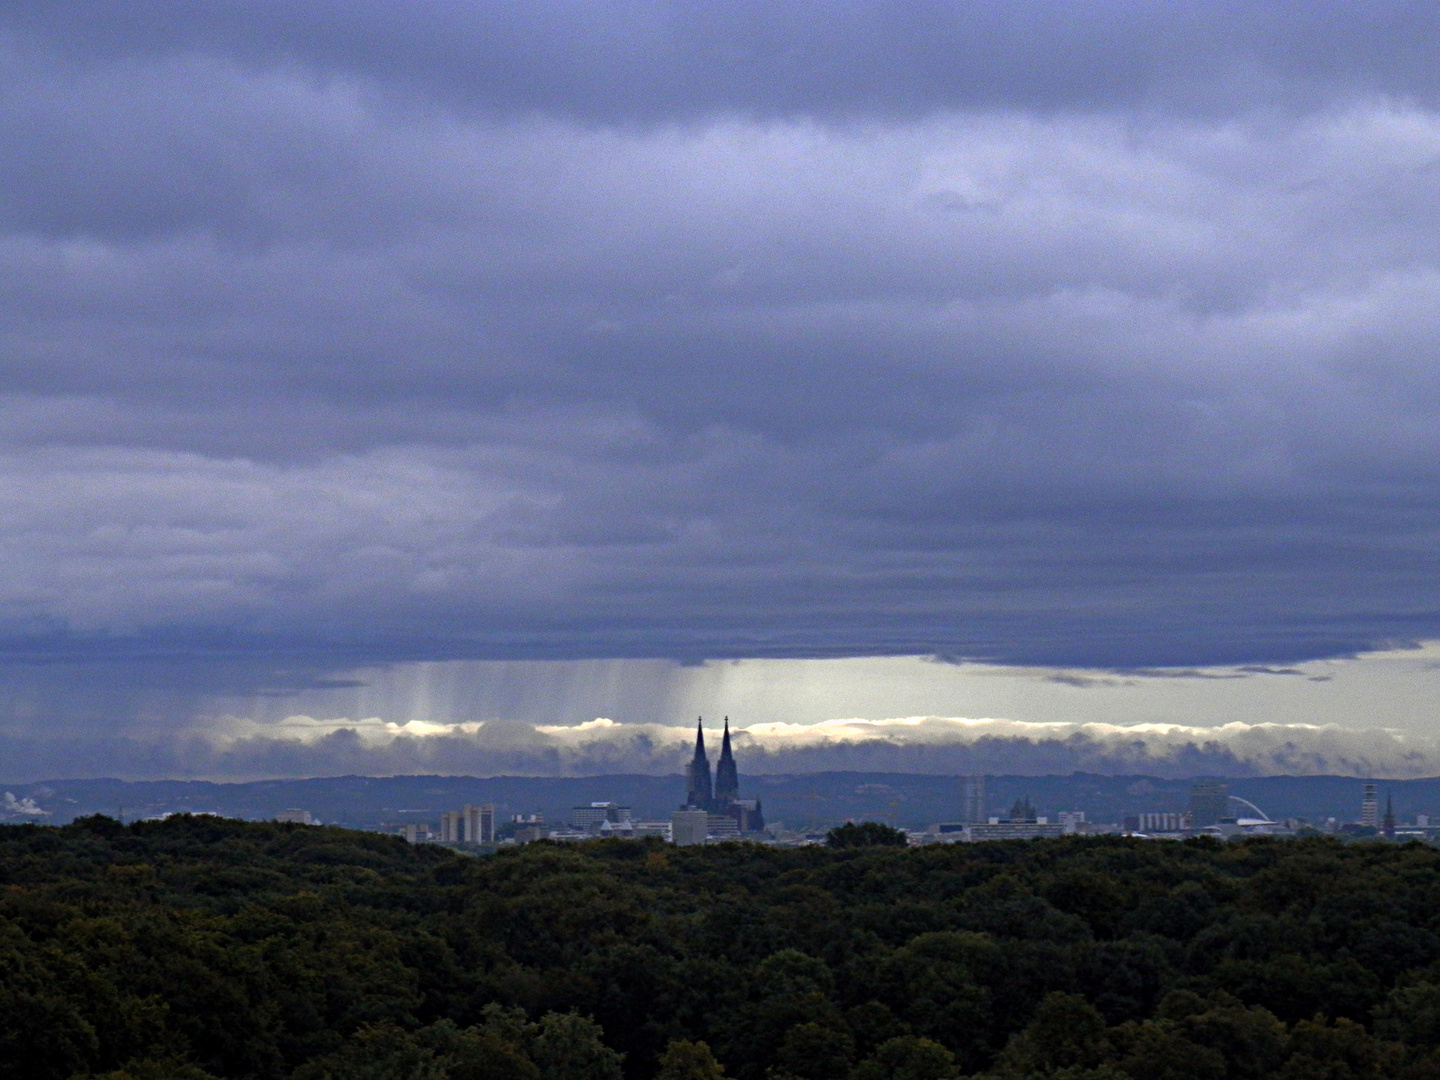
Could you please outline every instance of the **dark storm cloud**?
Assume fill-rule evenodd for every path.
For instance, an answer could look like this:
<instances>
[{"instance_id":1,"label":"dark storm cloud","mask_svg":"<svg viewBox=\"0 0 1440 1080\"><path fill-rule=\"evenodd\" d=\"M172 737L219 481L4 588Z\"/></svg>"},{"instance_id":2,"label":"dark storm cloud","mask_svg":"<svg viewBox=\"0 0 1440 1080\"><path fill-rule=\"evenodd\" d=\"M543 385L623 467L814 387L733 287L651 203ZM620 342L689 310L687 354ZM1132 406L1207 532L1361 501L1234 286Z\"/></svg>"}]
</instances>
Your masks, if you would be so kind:
<instances>
[{"instance_id":1,"label":"dark storm cloud","mask_svg":"<svg viewBox=\"0 0 1440 1080\"><path fill-rule=\"evenodd\" d=\"M1252 101L1257 90L1279 100L1314 101L1339 89L1428 98L1440 84L1431 53L1440 19L1431 5L1416 3L1222 3L934 2L872 4L755 0L726 4L629 2L429 3L329 2L28 3L10 3L9 24L72 55L135 58L202 53L249 65L289 62L471 107L542 112L587 120L662 121L719 111L835 116L854 112L904 117L935 110L1004 107L1070 110L1169 103L1208 110Z\"/></svg>"},{"instance_id":2,"label":"dark storm cloud","mask_svg":"<svg viewBox=\"0 0 1440 1080\"><path fill-rule=\"evenodd\" d=\"M222 677L262 691L280 667L312 680L361 663L458 657L703 657L921 653L1111 667L1282 662L1440 634L1440 325L1440 118L1435 114L1437 17L1431 5L1212 5L10 4L0 17L0 643L12 658L229 664ZM145 713L145 688L107 665L118 698L70 713Z\"/></svg>"}]
</instances>

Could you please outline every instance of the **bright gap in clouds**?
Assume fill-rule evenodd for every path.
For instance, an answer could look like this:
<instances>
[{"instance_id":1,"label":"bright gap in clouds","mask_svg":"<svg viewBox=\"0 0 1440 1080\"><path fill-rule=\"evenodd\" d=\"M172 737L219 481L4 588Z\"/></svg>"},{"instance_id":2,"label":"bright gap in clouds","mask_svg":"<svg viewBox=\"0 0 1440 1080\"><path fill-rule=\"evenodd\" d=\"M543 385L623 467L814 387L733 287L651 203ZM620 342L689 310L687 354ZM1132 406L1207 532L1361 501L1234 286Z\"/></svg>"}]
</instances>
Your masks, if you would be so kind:
<instances>
[{"instance_id":1,"label":"bright gap in clouds","mask_svg":"<svg viewBox=\"0 0 1440 1080\"><path fill-rule=\"evenodd\" d=\"M1282 667L1159 669L1122 672L953 664L922 658L726 662L687 667L665 662L455 662L396 665L350 672L336 687L245 698L210 697L187 721L174 766L186 774L232 776L395 772L577 774L609 772L675 773L684 763L700 713L712 732L729 715L746 772L763 773L840 769L928 772L1112 772L1272 774L1291 773L1414 776L1440 773L1434 702L1440 698L1440 643L1421 647ZM141 744L148 734L138 727L129 734Z\"/></svg>"}]
</instances>

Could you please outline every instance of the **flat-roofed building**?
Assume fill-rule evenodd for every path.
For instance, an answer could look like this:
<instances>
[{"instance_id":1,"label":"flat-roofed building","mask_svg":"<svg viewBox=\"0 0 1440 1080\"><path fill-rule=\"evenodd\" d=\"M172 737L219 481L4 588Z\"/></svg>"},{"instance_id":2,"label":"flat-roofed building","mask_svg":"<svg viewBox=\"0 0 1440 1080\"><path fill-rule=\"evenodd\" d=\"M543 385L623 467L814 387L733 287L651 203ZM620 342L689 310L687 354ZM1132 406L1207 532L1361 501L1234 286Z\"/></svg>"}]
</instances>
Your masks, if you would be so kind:
<instances>
[{"instance_id":1,"label":"flat-roofed building","mask_svg":"<svg viewBox=\"0 0 1440 1080\"><path fill-rule=\"evenodd\" d=\"M493 804L483 804L479 805L465 804L462 814L463 842L473 844L495 842L495 809Z\"/></svg>"},{"instance_id":2,"label":"flat-roofed building","mask_svg":"<svg viewBox=\"0 0 1440 1080\"><path fill-rule=\"evenodd\" d=\"M1188 830L1189 826L1190 815L1176 812L1144 812L1139 815L1138 831L1149 833L1176 833Z\"/></svg>"},{"instance_id":3,"label":"flat-roofed building","mask_svg":"<svg viewBox=\"0 0 1440 1080\"><path fill-rule=\"evenodd\" d=\"M1197 829L1216 824L1227 820L1234 821L1234 816L1230 810L1228 785L1222 780L1201 780L1194 783L1190 789L1189 808L1192 826Z\"/></svg>"},{"instance_id":4,"label":"flat-roofed building","mask_svg":"<svg viewBox=\"0 0 1440 1080\"><path fill-rule=\"evenodd\" d=\"M460 843L462 839L461 811L446 811L441 814L439 840L443 843Z\"/></svg>"},{"instance_id":5,"label":"flat-roofed building","mask_svg":"<svg viewBox=\"0 0 1440 1080\"><path fill-rule=\"evenodd\" d=\"M573 807L570 813L570 823L574 828L595 831L603 824L609 822L612 826L632 820L632 808L609 801L601 801Z\"/></svg>"},{"instance_id":6,"label":"flat-roofed building","mask_svg":"<svg viewBox=\"0 0 1440 1080\"><path fill-rule=\"evenodd\" d=\"M1368 781L1364 786L1359 822L1363 826L1375 828L1380 825L1376 784Z\"/></svg>"},{"instance_id":7,"label":"flat-roofed building","mask_svg":"<svg viewBox=\"0 0 1440 1080\"><path fill-rule=\"evenodd\" d=\"M678 845L704 844L708 838L710 814L703 810L682 809L671 813L671 840Z\"/></svg>"},{"instance_id":8,"label":"flat-roofed building","mask_svg":"<svg viewBox=\"0 0 1440 1080\"><path fill-rule=\"evenodd\" d=\"M739 823L733 815L725 814L709 813L707 817L707 831L709 837L723 839L740 837L740 830Z\"/></svg>"},{"instance_id":9,"label":"flat-roofed building","mask_svg":"<svg viewBox=\"0 0 1440 1080\"><path fill-rule=\"evenodd\" d=\"M960 822L965 824L982 823L986 821L985 792L985 777L981 775L969 775L960 777Z\"/></svg>"}]
</instances>

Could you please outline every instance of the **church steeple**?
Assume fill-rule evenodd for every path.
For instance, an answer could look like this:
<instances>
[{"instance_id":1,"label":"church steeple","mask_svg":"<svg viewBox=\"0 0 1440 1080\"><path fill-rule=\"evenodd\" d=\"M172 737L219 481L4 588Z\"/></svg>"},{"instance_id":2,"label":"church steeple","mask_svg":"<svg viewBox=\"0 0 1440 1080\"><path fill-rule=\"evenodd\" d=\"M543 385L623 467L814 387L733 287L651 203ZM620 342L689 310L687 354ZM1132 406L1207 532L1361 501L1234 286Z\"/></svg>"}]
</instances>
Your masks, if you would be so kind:
<instances>
[{"instance_id":1,"label":"church steeple","mask_svg":"<svg viewBox=\"0 0 1440 1080\"><path fill-rule=\"evenodd\" d=\"M704 744L703 729L703 717L697 720L697 735L694 756L688 770L687 805L701 809L710 809L713 801L710 769Z\"/></svg>"},{"instance_id":2,"label":"church steeple","mask_svg":"<svg viewBox=\"0 0 1440 1080\"><path fill-rule=\"evenodd\" d=\"M727 716L725 720L721 754L716 767L714 791L715 802L720 805L728 805L738 799L739 791L737 767L732 752Z\"/></svg>"}]
</instances>

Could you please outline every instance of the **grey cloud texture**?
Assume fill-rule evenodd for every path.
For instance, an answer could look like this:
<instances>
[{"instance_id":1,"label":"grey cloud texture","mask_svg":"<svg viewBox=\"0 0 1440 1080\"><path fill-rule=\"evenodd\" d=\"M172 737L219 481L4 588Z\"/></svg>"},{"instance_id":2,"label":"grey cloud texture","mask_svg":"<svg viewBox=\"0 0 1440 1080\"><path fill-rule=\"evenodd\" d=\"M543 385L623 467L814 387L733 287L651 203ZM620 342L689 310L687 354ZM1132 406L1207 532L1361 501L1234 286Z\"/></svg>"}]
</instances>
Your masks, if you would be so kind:
<instances>
[{"instance_id":1,"label":"grey cloud texture","mask_svg":"<svg viewBox=\"0 0 1440 1080\"><path fill-rule=\"evenodd\" d=\"M130 59L206 52L249 67L290 63L472 108L549 113L592 122L659 121L729 109L757 114L904 115L959 108L1099 109L1157 104L1209 109L1250 105L1257 93L1273 100L1322 101L1337 91L1421 95L1435 92L1437 80L1429 51L1440 21L1426 4L1406 3L1285 2L1266 4L1077 3L1049 0L1023 4L926 0L878 5L750 0L730 4L562 1L520 5L426 2L398 8L381 2L232 3L154 2L139 8L115 0L64 5L18 0L10 6L10 26L66 54Z\"/></svg>"},{"instance_id":2,"label":"grey cloud texture","mask_svg":"<svg viewBox=\"0 0 1440 1080\"><path fill-rule=\"evenodd\" d=\"M168 732L222 682L243 694L376 664L449 659L800 657L929 653L1077 667L1280 664L1440 635L1440 366L1440 126L1436 15L1427 5L915 4L327 4L6 4L0 17L0 651L23 698L26 663L88 663L97 696L10 722L16 739L83 715L92 733L142 721Z\"/></svg>"},{"instance_id":3,"label":"grey cloud texture","mask_svg":"<svg viewBox=\"0 0 1440 1080\"><path fill-rule=\"evenodd\" d=\"M1176 778L1195 776L1338 775L1397 778L1429 777L1440 771L1440 740L1385 729L1357 730L1315 725L1233 724L1217 729L1171 726L1122 728L1101 724L1039 724L930 717L793 726L785 731L733 729L737 751L746 775L842 771L948 774L974 772L1037 775L1074 773L1139 774ZM11 762L9 782L25 782L90 769L103 753L104 775L135 779L155 775L242 780L291 776L435 774L565 776L679 773L694 741L693 727L600 723L561 729L503 720L416 733L378 720L320 722L296 716L277 728L233 724L230 730L190 731L160 742L127 737L92 739L80 746L35 738L0 738L0 749Z\"/></svg>"}]
</instances>

